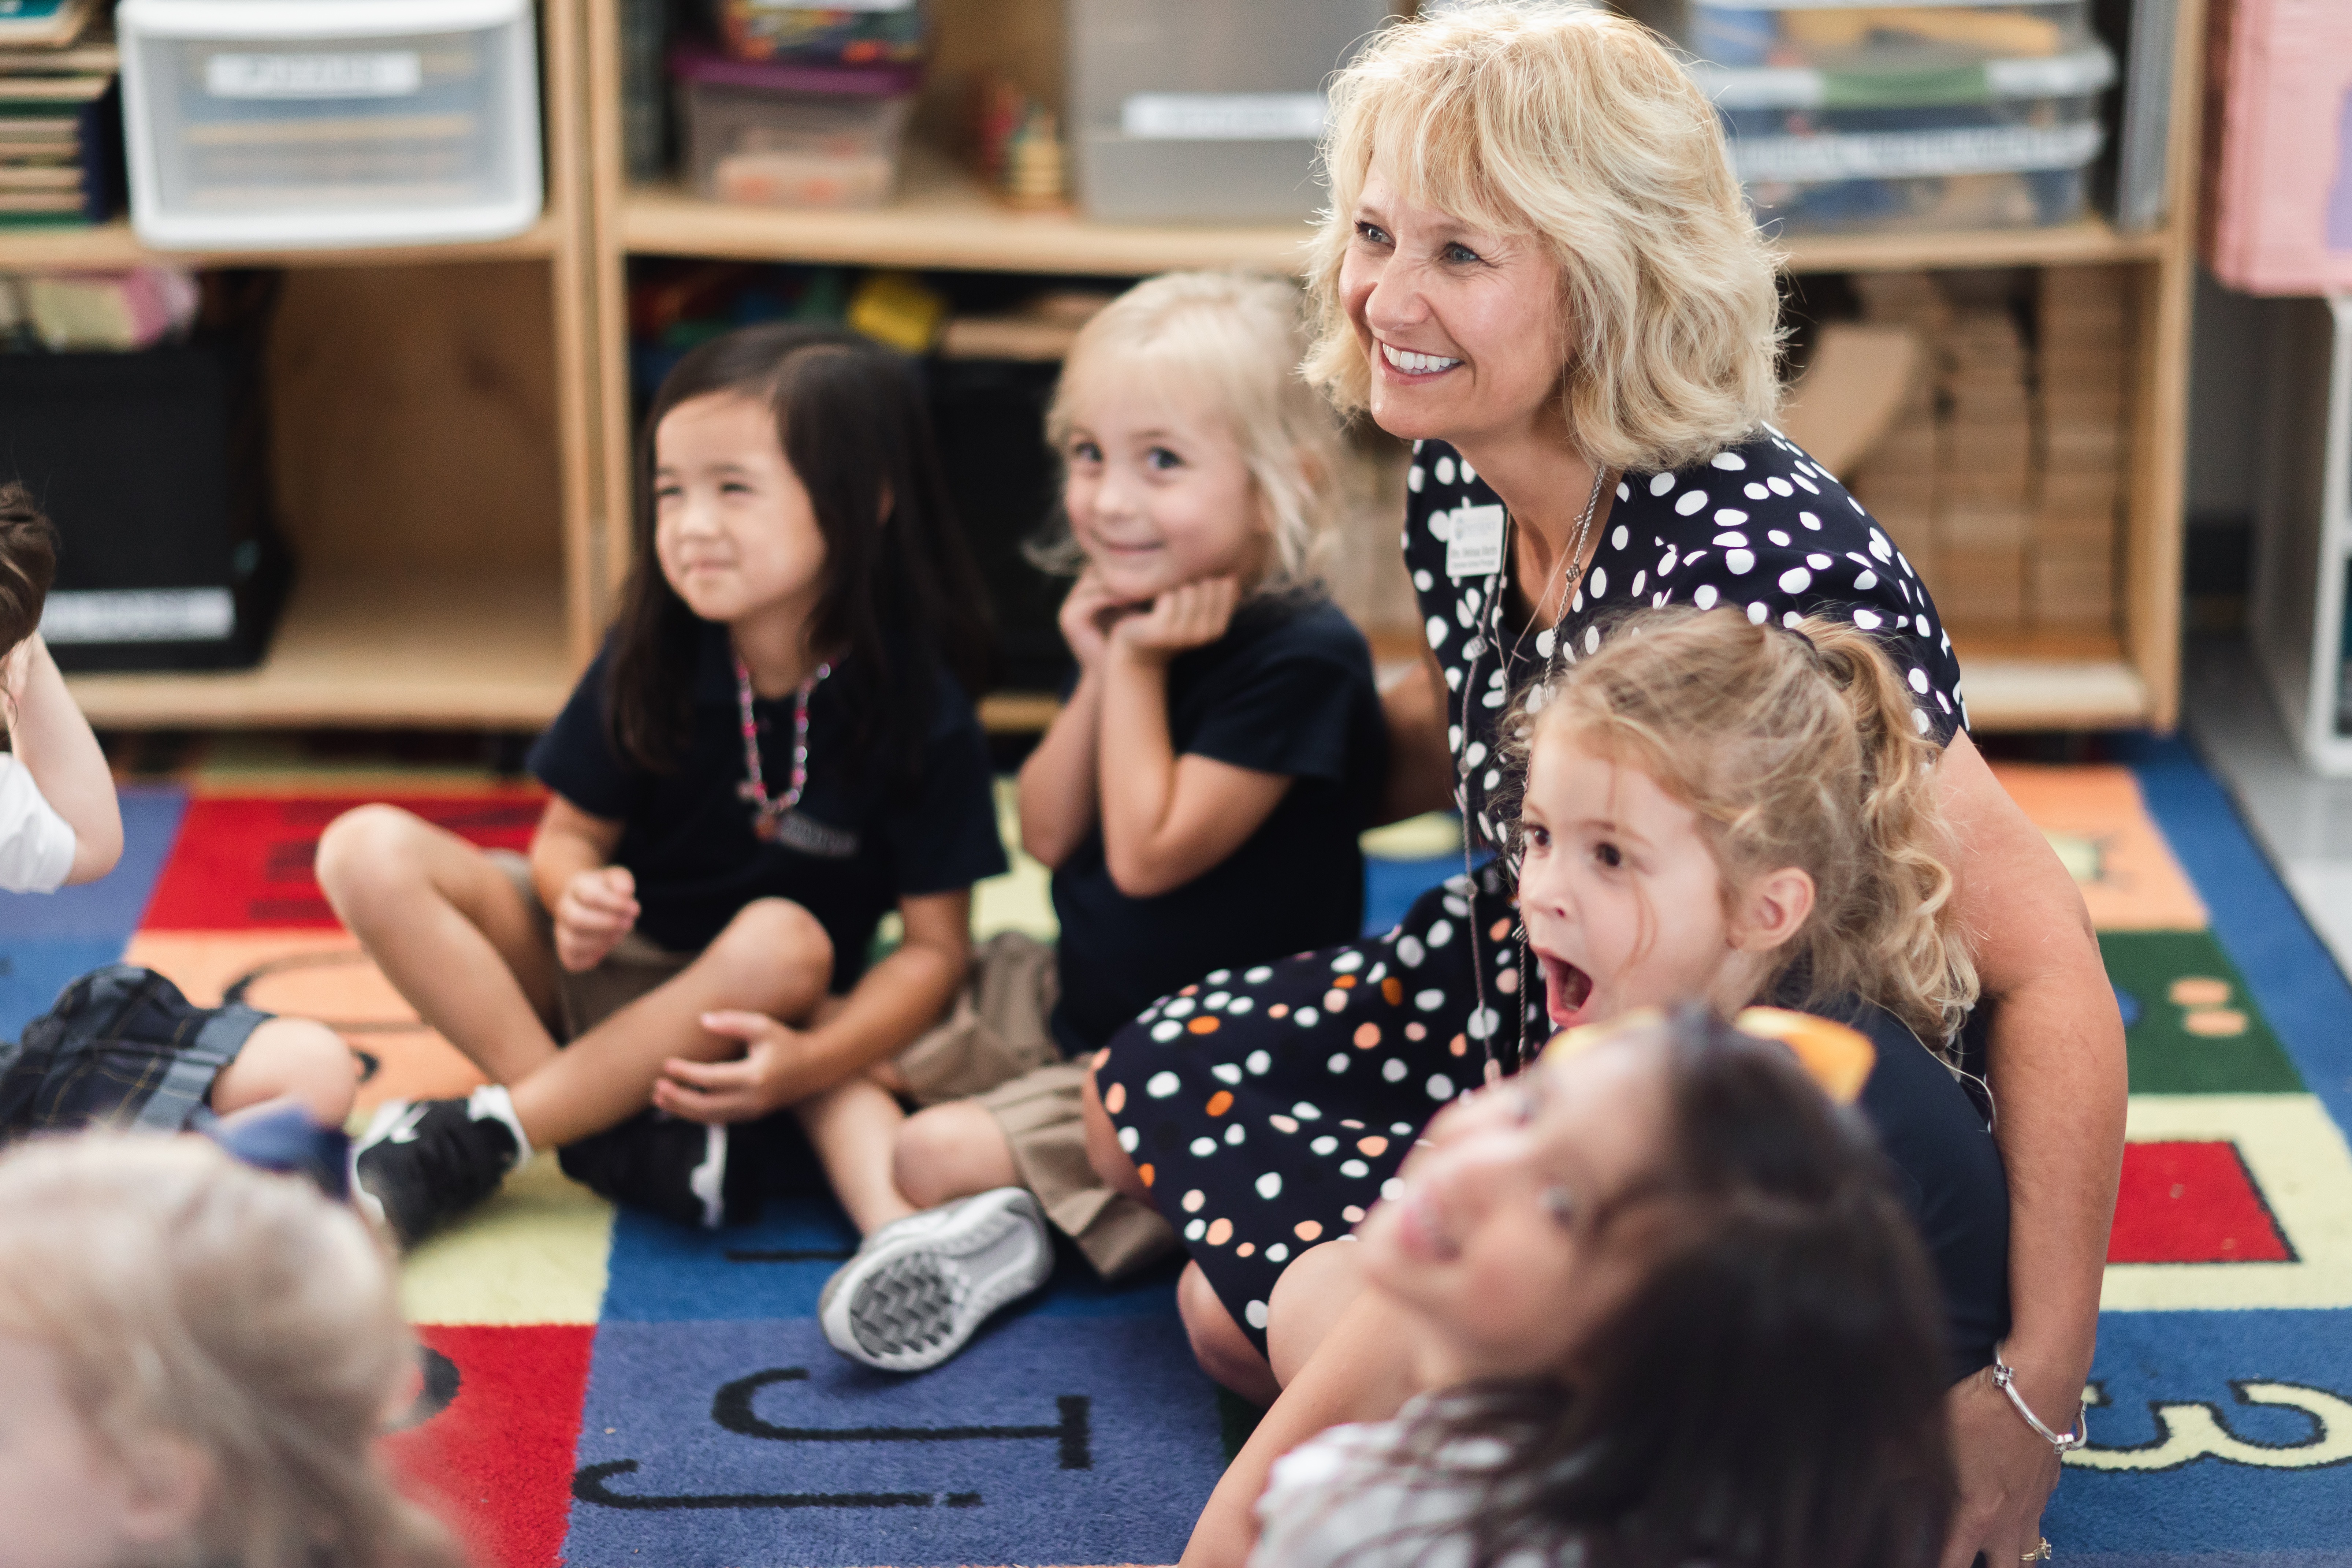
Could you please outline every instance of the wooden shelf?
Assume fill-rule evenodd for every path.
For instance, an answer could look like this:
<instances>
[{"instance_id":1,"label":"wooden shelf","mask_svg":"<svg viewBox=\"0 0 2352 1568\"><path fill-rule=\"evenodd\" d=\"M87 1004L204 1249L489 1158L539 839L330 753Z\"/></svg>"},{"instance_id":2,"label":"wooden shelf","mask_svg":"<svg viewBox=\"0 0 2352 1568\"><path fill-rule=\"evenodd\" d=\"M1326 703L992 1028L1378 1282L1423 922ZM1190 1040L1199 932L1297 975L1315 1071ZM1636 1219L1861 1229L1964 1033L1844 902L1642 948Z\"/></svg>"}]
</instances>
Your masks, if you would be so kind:
<instances>
[{"instance_id":1,"label":"wooden shelf","mask_svg":"<svg viewBox=\"0 0 2352 1568\"><path fill-rule=\"evenodd\" d=\"M1312 226L1159 226L1100 224L1066 214L1024 214L1003 205L960 167L932 148L908 145L898 200L881 209L823 211L751 207L708 201L677 185L639 185L626 193L620 228L623 248L633 254L946 269L1127 276L1181 268L1243 266L1296 270L1303 266ZM2152 259L2161 252L2162 235L2122 236L2100 218L2050 227L1976 231L1801 235L1783 241L1790 270L1798 273L2078 264Z\"/></svg>"},{"instance_id":2,"label":"wooden shelf","mask_svg":"<svg viewBox=\"0 0 2352 1568\"><path fill-rule=\"evenodd\" d=\"M151 263L196 267L250 266L383 266L485 260L544 258L556 254L562 243L561 224L548 214L521 235L500 240L338 248L170 251L151 248L138 240L126 218L88 227L0 226L0 265L8 268L123 268Z\"/></svg>"},{"instance_id":3,"label":"wooden shelf","mask_svg":"<svg viewBox=\"0 0 2352 1568\"><path fill-rule=\"evenodd\" d=\"M314 574L299 578L266 662L252 670L202 673L77 675L68 684L91 723L103 729L421 726L531 730L544 725L562 706L576 676L565 647L565 626L557 575L551 565L542 575L505 578Z\"/></svg>"},{"instance_id":4,"label":"wooden shelf","mask_svg":"<svg viewBox=\"0 0 2352 1568\"><path fill-rule=\"evenodd\" d=\"M2164 234L2122 235L2099 217L2048 227L1987 230L1793 235L1779 242L1789 256L1788 269L1798 274L1917 268L1948 269L2020 266L2059 266L2152 260L2161 257L2166 241Z\"/></svg>"},{"instance_id":5,"label":"wooden shelf","mask_svg":"<svg viewBox=\"0 0 2352 1568\"><path fill-rule=\"evenodd\" d=\"M1964 689L1971 728L1979 732L2111 729L2147 724L2155 713L2148 687L2113 635L2035 633L1968 634L1954 630L1953 644L1964 674Z\"/></svg>"},{"instance_id":6,"label":"wooden shelf","mask_svg":"<svg viewBox=\"0 0 2352 1568\"><path fill-rule=\"evenodd\" d=\"M945 269L1136 276L1174 268L1238 267L1298 269L1311 226L1163 226L1097 224L1066 214L1022 214L1001 204L959 166L926 145L907 145L898 201L881 209L824 211L753 207L709 202L676 186L637 186L625 195L619 228L623 249L636 254Z\"/></svg>"}]
</instances>

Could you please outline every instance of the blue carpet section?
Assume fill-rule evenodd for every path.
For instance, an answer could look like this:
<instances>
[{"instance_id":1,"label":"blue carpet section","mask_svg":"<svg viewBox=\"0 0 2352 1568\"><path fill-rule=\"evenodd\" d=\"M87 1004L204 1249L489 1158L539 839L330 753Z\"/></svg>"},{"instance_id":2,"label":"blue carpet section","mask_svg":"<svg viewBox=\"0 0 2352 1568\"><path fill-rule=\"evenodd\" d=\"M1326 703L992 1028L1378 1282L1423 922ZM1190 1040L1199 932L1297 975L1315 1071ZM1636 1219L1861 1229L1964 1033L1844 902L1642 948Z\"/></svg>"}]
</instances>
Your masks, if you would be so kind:
<instances>
[{"instance_id":1,"label":"blue carpet section","mask_svg":"<svg viewBox=\"0 0 2352 1568\"><path fill-rule=\"evenodd\" d=\"M2180 1458L2165 1468L2117 1473L2069 1468L2043 1527L2053 1542L2067 1542L2114 1564L2169 1562L2176 1553L2257 1553L2238 1560L2264 1568L2284 1568L2303 1552L2327 1552L2325 1562L2352 1563L2352 1405L2333 1391L2352 1389L2352 1337L2342 1311L2248 1310L2106 1314L2094 1376L2106 1399L2090 1416L2100 1448L2150 1448L2170 1440ZM2184 1443L2209 1418L2259 1459L2296 1458L2295 1468L2187 1454ZM2247 1384L2286 1385L2320 1412L2241 1399L2239 1387ZM2303 1456L2258 1452L2298 1449L2323 1437L2326 1451ZM2145 1457L2150 1466L2165 1464L2170 1454L2161 1451Z\"/></svg>"},{"instance_id":2,"label":"blue carpet section","mask_svg":"<svg viewBox=\"0 0 2352 1568\"><path fill-rule=\"evenodd\" d=\"M117 955L137 929L162 869L176 839L187 801L184 790L167 787L124 787L118 793L125 833L124 851L115 868L98 881L45 896L0 897L0 936L23 931L50 939L95 939L113 941Z\"/></svg>"},{"instance_id":3,"label":"blue carpet section","mask_svg":"<svg viewBox=\"0 0 2352 1568\"><path fill-rule=\"evenodd\" d=\"M96 882L47 895L0 894L0 1037L13 1038L28 1020L47 1010L66 983L92 968L119 960L136 930L176 837L186 804L185 792L173 787L125 787L119 794L125 834L124 852L115 869Z\"/></svg>"},{"instance_id":4,"label":"blue carpet section","mask_svg":"<svg viewBox=\"0 0 2352 1568\"><path fill-rule=\"evenodd\" d=\"M48 940L0 935L0 1037L15 1039L28 1022L47 1011L68 982L94 968L121 958L126 939Z\"/></svg>"},{"instance_id":5,"label":"blue carpet section","mask_svg":"<svg viewBox=\"0 0 2352 1568\"><path fill-rule=\"evenodd\" d=\"M585 1565L656 1561L680 1568L761 1565L1172 1563L1223 1467L1216 1399L1192 1361L1163 1289L1159 1310L1116 1315L1031 1315L1002 1323L971 1352L925 1375L901 1378L856 1367L833 1352L810 1318L623 1323L608 1315L599 1329L583 1415L566 1561Z\"/></svg>"},{"instance_id":6,"label":"blue carpet section","mask_svg":"<svg viewBox=\"0 0 2352 1568\"><path fill-rule=\"evenodd\" d=\"M2151 813L2210 910L2214 936L2244 975L2264 1016L2339 1127L2352 1130L2352 987L2254 843L2224 791L2184 742L2134 736L2120 743L2120 753L2133 767Z\"/></svg>"}]
</instances>

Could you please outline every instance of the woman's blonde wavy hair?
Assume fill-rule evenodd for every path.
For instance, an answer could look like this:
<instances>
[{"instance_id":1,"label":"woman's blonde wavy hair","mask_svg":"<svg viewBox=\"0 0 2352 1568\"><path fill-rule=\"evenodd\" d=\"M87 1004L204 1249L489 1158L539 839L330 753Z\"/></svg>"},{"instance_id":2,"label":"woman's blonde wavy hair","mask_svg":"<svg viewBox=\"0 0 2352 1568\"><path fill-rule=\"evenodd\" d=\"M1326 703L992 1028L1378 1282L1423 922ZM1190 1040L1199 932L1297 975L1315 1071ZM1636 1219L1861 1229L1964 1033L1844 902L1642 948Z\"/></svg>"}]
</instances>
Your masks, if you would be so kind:
<instances>
[{"instance_id":1,"label":"woman's blonde wavy hair","mask_svg":"<svg viewBox=\"0 0 2352 1568\"><path fill-rule=\"evenodd\" d=\"M1756 227L1734 177L1715 110L1665 44L1639 23L1557 0L1494 0L1392 26L1333 82L1323 157L1333 203L1313 244L1309 279L1319 333L1303 370L1347 414L1365 407L1370 370L1340 293L1340 267L1353 237L1356 206L1375 156L1403 197L1489 230L1537 236L1558 262L1571 350L1562 371L1563 414L1584 458L1638 473L1685 468L1751 436L1778 407L1780 342L1775 257Z\"/></svg>"},{"instance_id":2,"label":"woman's blonde wavy hair","mask_svg":"<svg viewBox=\"0 0 2352 1568\"><path fill-rule=\"evenodd\" d=\"M0 1330L46 1345L59 1358L66 1390L100 1449L125 1463L157 1437L176 1440L200 1458L209 1474L195 1536L155 1561L258 1568L461 1568L464 1559L443 1530L395 1491L376 1458L376 1440L415 1362L388 1260L357 1217L297 1179L245 1168L200 1138L90 1132L28 1143L0 1160Z\"/></svg>"},{"instance_id":3,"label":"woman's blonde wavy hair","mask_svg":"<svg viewBox=\"0 0 2352 1568\"><path fill-rule=\"evenodd\" d=\"M1349 470L1335 416L1297 371L1308 339L1298 287L1282 279L1238 272L1200 271L1166 273L1139 283L1099 311L1080 331L1069 353L1046 418L1046 435L1057 452L1065 451L1080 400L1108 375L1133 377L1193 395L1231 428L1261 500L1271 547L1266 570L1253 588L1280 591L1312 578L1319 553L1347 502ZM1076 573L1084 563L1064 524L1034 556L1047 568Z\"/></svg>"},{"instance_id":4,"label":"woman's blonde wavy hair","mask_svg":"<svg viewBox=\"0 0 2352 1568\"><path fill-rule=\"evenodd\" d=\"M1935 792L1936 743L1918 731L1912 692L1872 637L1844 621L1809 616L1791 632L1776 624L1754 625L1738 609L1638 611L1610 626L1604 644L1523 705L1533 713L1515 724L1521 761L1545 735L1567 731L1595 753L1638 769L1700 816L1720 869L1726 908L1752 879L1782 867L1803 869L1814 883L1816 905L1794 939L1778 952L1765 994L1791 981L1800 1007L1853 994L1888 1009L1938 1051L1948 1049L1979 992L1969 942L1952 910L1951 838Z\"/></svg>"}]
</instances>

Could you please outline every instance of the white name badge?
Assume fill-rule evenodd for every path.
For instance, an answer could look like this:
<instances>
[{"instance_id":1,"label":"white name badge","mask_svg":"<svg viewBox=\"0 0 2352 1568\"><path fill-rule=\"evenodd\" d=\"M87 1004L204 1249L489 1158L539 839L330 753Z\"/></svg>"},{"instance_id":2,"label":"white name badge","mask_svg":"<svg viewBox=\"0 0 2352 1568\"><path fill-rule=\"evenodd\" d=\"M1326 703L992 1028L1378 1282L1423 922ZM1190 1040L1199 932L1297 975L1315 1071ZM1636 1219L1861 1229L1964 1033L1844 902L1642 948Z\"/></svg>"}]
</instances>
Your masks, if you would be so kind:
<instances>
[{"instance_id":1,"label":"white name badge","mask_svg":"<svg viewBox=\"0 0 2352 1568\"><path fill-rule=\"evenodd\" d=\"M1502 568L1506 513L1503 505L1457 507L1454 512L1446 556L1446 571L1449 578L1483 577L1498 572Z\"/></svg>"}]
</instances>

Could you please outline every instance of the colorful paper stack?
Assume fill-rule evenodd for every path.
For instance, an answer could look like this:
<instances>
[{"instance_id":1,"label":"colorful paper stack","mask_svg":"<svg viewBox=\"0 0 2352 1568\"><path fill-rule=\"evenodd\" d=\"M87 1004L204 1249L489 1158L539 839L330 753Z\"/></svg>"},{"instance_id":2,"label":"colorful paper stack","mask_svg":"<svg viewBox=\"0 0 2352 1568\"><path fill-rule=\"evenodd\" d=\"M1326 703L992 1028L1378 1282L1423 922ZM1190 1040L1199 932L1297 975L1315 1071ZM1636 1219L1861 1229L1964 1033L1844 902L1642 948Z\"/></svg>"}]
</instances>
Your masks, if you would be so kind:
<instances>
[{"instance_id":1,"label":"colorful paper stack","mask_svg":"<svg viewBox=\"0 0 2352 1568\"><path fill-rule=\"evenodd\" d=\"M93 0L0 0L0 226L98 223L110 217L114 199L110 174L118 113L115 88L118 51Z\"/></svg>"}]
</instances>

